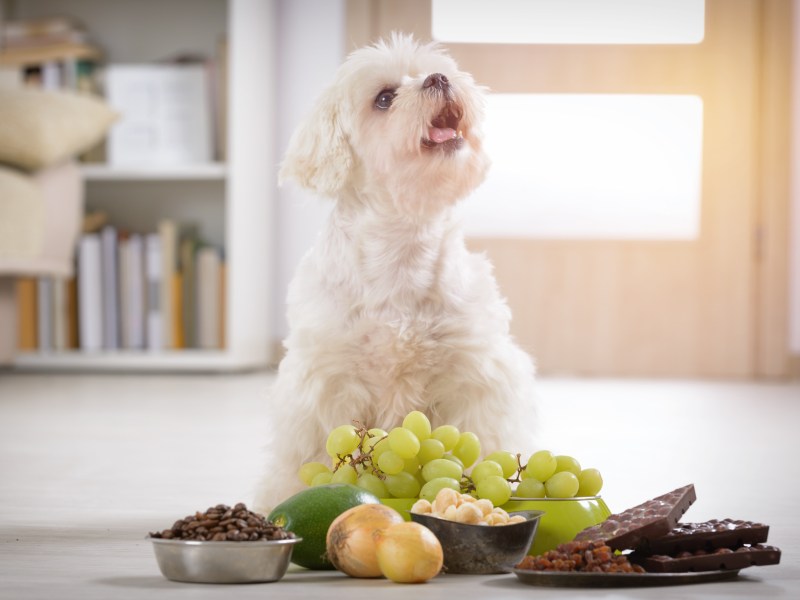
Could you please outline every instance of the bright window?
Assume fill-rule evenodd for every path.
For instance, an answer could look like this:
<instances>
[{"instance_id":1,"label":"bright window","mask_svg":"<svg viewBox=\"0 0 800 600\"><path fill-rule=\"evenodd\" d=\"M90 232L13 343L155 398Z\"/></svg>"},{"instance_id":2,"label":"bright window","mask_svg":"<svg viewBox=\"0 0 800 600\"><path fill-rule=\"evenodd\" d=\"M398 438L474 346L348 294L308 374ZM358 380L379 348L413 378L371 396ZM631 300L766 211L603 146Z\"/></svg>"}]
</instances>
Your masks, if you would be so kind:
<instances>
[{"instance_id":1,"label":"bright window","mask_svg":"<svg viewBox=\"0 0 800 600\"><path fill-rule=\"evenodd\" d=\"M494 162L486 182L462 204L467 232L471 236L502 237L628 239L694 239L699 235L703 106L700 97L687 95L491 94L488 99L485 148Z\"/></svg>"},{"instance_id":2,"label":"bright window","mask_svg":"<svg viewBox=\"0 0 800 600\"><path fill-rule=\"evenodd\" d=\"M565 44L691 44L701 42L704 36L704 0L432 0L432 29L434 38L444 42L467 43Z\"/></svg>"}]
</instances>

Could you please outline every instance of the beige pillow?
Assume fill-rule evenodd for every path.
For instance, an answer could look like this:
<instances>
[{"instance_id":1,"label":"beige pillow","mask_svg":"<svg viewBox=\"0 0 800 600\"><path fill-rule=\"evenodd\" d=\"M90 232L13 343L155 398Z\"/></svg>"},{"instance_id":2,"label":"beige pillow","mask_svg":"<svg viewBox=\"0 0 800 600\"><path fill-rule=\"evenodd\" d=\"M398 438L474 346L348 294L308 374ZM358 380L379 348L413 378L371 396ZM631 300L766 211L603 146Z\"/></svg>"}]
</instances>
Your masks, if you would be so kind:
<instances>
[{"instance_id":1,"label":"beige pillow","mask_svg":"<svg viewBox=\"0 0 800 600\"><path fill-rule=\"evenodd\" d=\"M42 252L44 223L42 191L37 183L31 178L17 171L0 166L0 274L2 274L3 259L31 259Z\"/></svg>"},{"instance_id":2,"label":"beige pillow","mask_svg":"<svg viewBox=\"0 0 800 600\"><path fill-rule=\"evenodd\" d=\"M102 99L84 94L62 91L47 91L19 88L0 88L0 161L28 170L37 170L57 163L90 149L104 137L117 115Z\"/></svg>"}]
</instances>

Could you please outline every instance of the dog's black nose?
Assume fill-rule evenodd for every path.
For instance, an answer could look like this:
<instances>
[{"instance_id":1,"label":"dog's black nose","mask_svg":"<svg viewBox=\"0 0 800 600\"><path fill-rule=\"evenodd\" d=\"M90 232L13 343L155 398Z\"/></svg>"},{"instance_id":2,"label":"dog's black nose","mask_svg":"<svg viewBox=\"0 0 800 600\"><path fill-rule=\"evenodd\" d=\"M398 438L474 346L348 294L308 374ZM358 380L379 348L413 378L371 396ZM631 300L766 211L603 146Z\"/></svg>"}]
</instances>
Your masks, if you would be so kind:
<instances>
[{"instance_id":1,"label":"dog's black nose","mask_svg":"<svg viewBox=\"0 0 800 600\"><path fill-rule=\"evenodd\" d=\"M440 73L433 73L425 79L423 84L423 88L427 88L434 87L437 89L442 90L446 89L449 85L447 77Z\"/></svg>"}]
</instances>

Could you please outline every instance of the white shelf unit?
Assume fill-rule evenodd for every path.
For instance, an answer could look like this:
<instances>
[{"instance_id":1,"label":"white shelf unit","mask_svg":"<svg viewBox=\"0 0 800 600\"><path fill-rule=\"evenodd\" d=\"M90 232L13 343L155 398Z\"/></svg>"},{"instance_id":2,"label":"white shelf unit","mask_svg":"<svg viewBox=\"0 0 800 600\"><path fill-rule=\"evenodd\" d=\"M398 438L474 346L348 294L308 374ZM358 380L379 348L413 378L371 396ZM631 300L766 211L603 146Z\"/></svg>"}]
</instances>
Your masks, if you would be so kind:
<instances>
[{"instance_id":1,"label":"white shelf unit","mask_svg":"<svg viewBox=\"0 0 800 600\"><path fill-rule=\"evenodd\" d=\"M181 180L196 181L211 180L225 180L227 173L227 167L225 163L215 162L206 164L171 166L116 167L103 164L82 164L81 171L86 182L107 181L162 181Z\"/></svg>"},{"instance_id":2,"label":"white shelf unit","mask_svg":"<svg viewBox=\"0 0 800 600\"><path fill-rule=\"evenodd\" d=\"M146 6L126 0L16 0L14 7L18 18L71 14L85 23L107 53L106 62L147 62L185 51L204 51L213 56L219 19L228 41L228 81L227 164L215 163L175 168L119 168L103 165L84 166L88 207L99 201L111 215L119 214L120 226L135 226L124 219L139 220L153 226L164 216L196 218L210 240L223 246L227 267L225 330L226 344L223 350L120 351L85 352L81 351L19 353L13 365L20 370L57 371L233 371L262 368L272 361L271 308L269 290L273 275L273 213L276 200L275 159L274 45L275 3L259 0L163 0ZM205 39L205 48L186 47L200 36Z\"/></svg>"}]
</instances>

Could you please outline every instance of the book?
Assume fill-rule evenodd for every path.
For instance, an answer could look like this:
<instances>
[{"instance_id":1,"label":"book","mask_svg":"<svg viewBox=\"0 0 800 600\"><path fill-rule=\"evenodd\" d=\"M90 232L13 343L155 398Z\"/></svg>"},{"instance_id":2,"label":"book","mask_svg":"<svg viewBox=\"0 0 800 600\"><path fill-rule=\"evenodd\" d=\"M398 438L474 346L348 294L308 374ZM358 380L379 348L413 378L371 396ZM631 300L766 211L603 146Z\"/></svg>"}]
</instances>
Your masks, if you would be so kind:
<instances>
[{"instance_id":1,"label":"book","mask_svg":"<svg viewBox=\"0 0 800 600\"><path fill-rule=\"evenodd\" d=\"M101 273L103 306L102 310L103 322L103 347L110 350L119 349L119 318L118 311L119 301L118 278L117 268L118 264L117 254L118 242L116 228L108 224L101 230L101 264L102 268Z\"/></svg>"},{"instance_id":2,"label":"book","mask_svg":"<svg viewBox=\"0 0 800 600\"><path fill-rule=\"evenodd\" d=\"M52 334L53 350L58 351L64 351L68 346L68 313L67 280L62 277L52 277Z\"/></svg>"},{"instance_id":3,"label":"book","mask_svg":"<svg viewBox=\"0 0 800 600\"><path fill-rule=\"evenodd\" d=\"M161 265L161 248L160 239L157 233L146 234L145 241L145 266L146 298L146 347L151 350L159 350L163 348L162 310L160 305Z\"/></svg>"},{"instance_id":4,"label":"book","mask_svg":"<svg viewBox=\"0 0 800 600\"><path fill-rule=\"evenodd\" d=\"M226 348L227 316L227 266L224 258L220 264L220 274L219 278L220 282L219 297L219 348Z\"/></svg>"},{"instance_id":5,"label":"book","mask_svg":"<svg viewBox=\"0 0 800 600\"><path fill-rule=\"evenodd\" d=\"M178 244L177 227L174 221L167 219L162 219L158 225L158 234L160 239L161 257L161 278L163 283L160 287L160 300L163 348L172 348L176 347L173 322L177 314L175 310L173 278L177 270L177 262Z\"/></svg>"},{"instance_id":6,"label":"book","mask_svg":"<svg viewBox=\"0 0 800 600\"><path fill-rule=\"evenodd\" d=\"M37 349L38 345L37 318L37 282L35 278L29 277L19 277L16 282L17 337L17 348L21 351L32 351Z\"/></svg>"},{"instance_id":7,"label":"book","mask_svg":"<svg viewBox=\"0 0 800 600\"><path fill-rule=\"evenodd\" d=\"M212 124L207 71L204 64L147 64L131 65L111 64L106 68L105 85L107 100L123 117L111 127L107 148L109 164L123 166L194 164L211 162L213 157Z\"/></svg>"},{"instance_id":8,"label":"book","mask_svg":"<svg viewBox=\"0 0 800 600\"><path fill-rule=\"evenodd\" d=\"M198 249L196 258L197 272L197 301L196 305L197 323L197 335L196 343L197 347L205 349L216 349L220 347L219 301L220 297L220 255L216 248L209 246L204 246Z\"/></svg>"},{"instance_id":9,"label":"book","mask_svg":"<svg viewBox=\"0 0 800 600\"><path fill-rule=\"evenodd\" d=\"M183 329L185 348L197 348L196 327L196 275L195 254L199 243L194 230L190 230L182 236L180 243L180 267L182 278L182 312Z\"/></svg>"},{"instance_id":10,"label":"book","mask_svg":"<svg viewBox=\"0 0 800 600\"><path fill-rule=\"evenodd\" d=\"M102 349L103 343L103 316L101 240L99 234L92 233L82 235L79 242L78 253L78 274L79 344L82 351L98 351Z\"/></svg>"},{"instance_id":11,"label":"book","mask_svg":"<svg viewBox=\"0 0 800 600\"><path fill-rule=\"evenodd\" d=\"M36 47L6 48L0 51L0 65L7 65L16 66L20 68L31 65L39 65L51 61L62 61L68 59L77 59L99 61L102 56L98 49L88 44L80 43L64 42L66 43L56 43L46 46Z\"/></svg>"},{"instance_id":12,"label":"book","mask_svg":"<svg viewBox=\"0 0 800 600\"><path fill-rule=\"evenodd\" d=\"M52 279L50 276L37 277L37 345L40 352L49 352L54 349L53 338L53 324L52 320L53 314Z\"/></svg>"},{"instance_id":13,"label":"book","mask_svg":"<svg viewBox=\"0 0 800 600\"><path fill-rule=\"evenodd\" d=\"M182 319L183 303L183 277L181 271L177 271L173 274L172 283L173 292L172 294L173 308L172 313L174 317L172 322L173 326L172 336L173 348L178 349L186 348L186 343L183 318Z\"/></svg>"},{"instance_id":14,"label":"book","mask_svg":"<svg viewBox=\"0 0 800 600\"><path fill-rule=\"evenodd\" d=\"M145 306L144 245L142 236L138 234L132 234L120 242L120 276L121 280L120 309L121 343L122 348L139 350L145 348Z\"/></svg>"},{"instance_id":15,"label":"book","mask_svg":"<svg viewBox=\"0 0 800 600\"><path fill-rule=\"evenodd\" d=\"M78 304L77 277L73 276L67 280L66 287L66 303L67 325L67 349L77 349L79 345L78 320Z\"/></svg>"}]
</instances>

